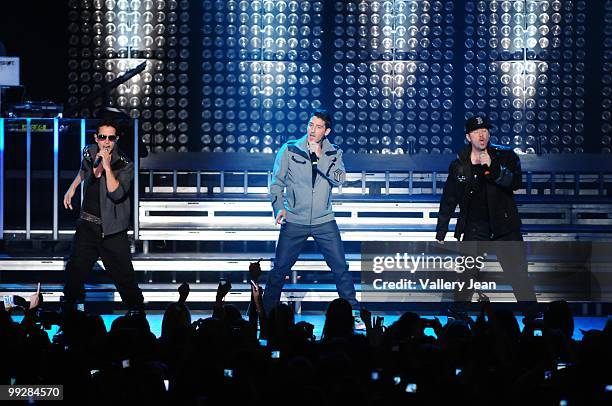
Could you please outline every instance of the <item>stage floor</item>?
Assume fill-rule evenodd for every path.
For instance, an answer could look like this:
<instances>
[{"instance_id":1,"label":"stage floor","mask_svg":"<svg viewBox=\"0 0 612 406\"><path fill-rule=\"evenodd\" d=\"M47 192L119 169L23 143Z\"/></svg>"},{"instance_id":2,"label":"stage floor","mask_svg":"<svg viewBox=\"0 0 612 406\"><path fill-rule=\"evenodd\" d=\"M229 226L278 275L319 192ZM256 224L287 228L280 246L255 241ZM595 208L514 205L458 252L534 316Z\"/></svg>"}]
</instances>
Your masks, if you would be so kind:
<instances>
[{"instance_id":1,"label":"stage floor","mask_svg":"<svg viewBox=\"0 0 612 406\"><path fill-rule=\"evenodd\" d=\"M577 340L581 340L583 335L581 330L587 331L592 329L603 330L607 321L608 317L574 317L574 322L575 326L573 338ZM324 313L320 312L304 312L295 316L295 322L304 321L309 322L315 326L314 331L317 339L321 338L325 317ZM161 334L161 328L163 316L163 312L159 311L147 312L147 319L149 322L152 333L158 338ZM372 312L373 316L384 316L384 326L389 326L399 318L402 313L396 312ZM102 317L105 323L107 330L110 330L113 321L123 313L117 313L115 314L103 314ZM206 318L211 316L212 312L200 311L191 311L192 322L200 318ZM439 316L436 314L421 314L421 317L429 318L438 317L443 325L447 322L447 316ZM54 326L52 329L47 331L50 338L56 333L58 327ZM523 329L522 316L517 316L520 327ZM17 321L21 321L21 316L13 316L13 320ZM427 328L426 333L436 336L431 330Z\"/></svg>"}]
</instances>

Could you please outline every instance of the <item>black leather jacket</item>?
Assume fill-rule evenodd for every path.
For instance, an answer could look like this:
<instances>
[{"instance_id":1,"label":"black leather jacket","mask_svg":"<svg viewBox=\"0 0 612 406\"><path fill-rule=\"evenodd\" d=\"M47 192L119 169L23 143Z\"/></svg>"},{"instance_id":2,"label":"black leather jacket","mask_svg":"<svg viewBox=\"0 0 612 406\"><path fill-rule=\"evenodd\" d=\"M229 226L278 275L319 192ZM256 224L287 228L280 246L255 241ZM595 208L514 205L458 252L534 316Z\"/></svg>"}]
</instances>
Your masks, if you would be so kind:
<instances>
[{"instance_id":1,"label":"black leather jacket","mask_svg":"<svg viewBox=\"0 0 612 406\"><path fill-rule=\"evenodd\" d=\"M112 192L108 192L106 188L106 182L99 182L100 188L100 208L102 223L102 231L103 235L111 235L128 229L131 209L130 200L130 190L134 173L133 163L120 151L118 147L114 147L111 156L111 168L119 184L118 188ZM99 150L97 144L92 144L86 146L83 150L80 172L83 181L84 194L86 194L86 190L90 177L93 176L93 159Z\"/></svg>"},{"instance_id":2,"label":"black leather jacket","mask_svg":"<svg viewBox=\"0 0 612 406\"><path fill-rule=\"evenodd\" d=\"M494 236L500 236L515 232L520 232L521 222L513 193L521 187L522 179L521 167L519 158L511 148L497 145L489 144L487 150L491 160L490 173L486 175L487 183L486 189L490 227ZM439 210L436 231L436 239L440 241L444 239L448 230L449 221L458 203L460 207L460 211L455 230L454 237L460 240L465 228L466 222L470 208L470 199L473 194L474 184L472 173L470 156L471 152L471 145L468 145L449 166L449 174L445 184Z\"/></svg>"}]
</instances>

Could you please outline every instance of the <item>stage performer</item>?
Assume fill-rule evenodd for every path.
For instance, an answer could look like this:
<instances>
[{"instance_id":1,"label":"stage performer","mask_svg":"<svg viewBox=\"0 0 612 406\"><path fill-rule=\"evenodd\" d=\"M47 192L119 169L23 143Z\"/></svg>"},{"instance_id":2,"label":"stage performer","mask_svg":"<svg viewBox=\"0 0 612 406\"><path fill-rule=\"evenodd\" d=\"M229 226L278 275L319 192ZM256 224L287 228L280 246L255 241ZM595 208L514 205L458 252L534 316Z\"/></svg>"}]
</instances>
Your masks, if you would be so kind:
<instances>
[{"instance_id":1,"label":"stage performer","mask_svg":"<svg viewBox=\"0 0 612 406\"><path fill-rule=\"evenodd\" d=\"M105 121L98 126L94 138L96 143L88 145L83 149L80 169L65 195L63 202L66 209L72 210L72 200L79 185L83 183L83 201L76 227L71 254L66 266L66 283L64 289L64 307L68 309L75 308L86 299L84 284L87 274L100 257L106 270L114 282L123 302L127 306L129 315L144 315L143 295L136 281L136 276L132 263L127 231L130 217L130 190L134 172L133 163L117 148L118 128L113 122Z\"/></svg>"},{"instance_id":2,"label":"stage performer","mask_svg":"<svg viewBox=\"0 0 612 406\"><path fill-rule=\"evenodd\" d=\"M513 193L521 187L522 179L521 165L518 155L510 148L489 143L491 124L485 116L477 115L467 119L465 127L465 136L469 144L458 154L458 158L451 162L440 205L436 230L436 239L441 242L445 239L450 219L458 203L460 208L454 235L460 241L497 241L520 242L489 245L497 248L496 254L506 276L512 285L517 302L535 302L536 298L533 288L528 279L528 268L521 230L521 222ZM473 288L455 291L455 301L472 301ZM472 267L461 275L461 279L469 286L472 278L478 278L478 268ZM483 248L487 244L476 244L475 254L484 254Z\"/></svg>"},{"instance_id":3,"label":"stage performer","mask_svg":"<svg viewBox=\"0 0 612 406\"><path fill-rule=\"evenodd\" d=\"M275 159L270 194L275 217L275 224L281 224L273 269L269 273L263 298L264 309L267 313L279 302L285 278L297 260L303 246L309 236L313 237L319 250L333 273L339 296L349 301L354 308L358 306L354 284L346 263L344 249L339 230L335 220L331 202L332 188L341 185L345 179L345 171L341 150L327 139L331 131L331 116L326 110L316 110L309 119L307 133L299 139L289 141L280 148Z\"/></svg>"}]
</instances>

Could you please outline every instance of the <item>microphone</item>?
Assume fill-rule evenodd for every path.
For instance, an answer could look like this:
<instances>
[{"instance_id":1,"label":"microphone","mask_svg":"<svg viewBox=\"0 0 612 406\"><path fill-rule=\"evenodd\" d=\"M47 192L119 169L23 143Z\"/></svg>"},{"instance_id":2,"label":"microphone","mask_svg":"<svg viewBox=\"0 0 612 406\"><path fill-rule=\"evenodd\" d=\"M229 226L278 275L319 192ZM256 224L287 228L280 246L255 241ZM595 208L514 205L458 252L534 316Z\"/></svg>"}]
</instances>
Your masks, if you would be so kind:
<instances>
[{"instance_id":1,"label":"microphone","mask_svg":"<svg viewBox=\"0 0 612 406\"><path fill-rule=\"evenodd\" d=\"M94 162L93 167L94 169L98 167L102 161L102 156L98 156ZM108 147L104 147L105 151L108 151Z\"/></svg>"},{"instance_id":2,"label":"microphone","mask_svg":"<svg viewBox=\"0 0 612 406\"><path fill-rule=\"evenodd\" d=\"M490 174L489 166L481 163L481 167L482 165L484 170L484 175L486 176ZM484 151L481 151L480 156L480 160L482 163L483 158L487 156L486 155Z\"/></svg>"}]
</instances>

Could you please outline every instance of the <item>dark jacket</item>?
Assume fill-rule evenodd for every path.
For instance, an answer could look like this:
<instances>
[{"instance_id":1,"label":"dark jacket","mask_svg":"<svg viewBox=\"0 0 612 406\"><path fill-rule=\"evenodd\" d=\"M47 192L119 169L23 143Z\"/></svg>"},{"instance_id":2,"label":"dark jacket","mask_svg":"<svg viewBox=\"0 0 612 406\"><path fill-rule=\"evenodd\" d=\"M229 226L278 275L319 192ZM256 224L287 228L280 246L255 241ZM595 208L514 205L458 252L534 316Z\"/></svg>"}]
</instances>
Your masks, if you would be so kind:
<instances>
[{"instance_id":1,"label":"dark jacket","mask_svg":"<svg viewBox=\"0 0 612 406\"><path fill-rule=\"evenodd\" d=\"M100 188L100 210L102 222L102 231L103 235L111 235L128 229L131 209L130 200L130 190L134 172L134 167L132 162L115 146L111 155L111 168L119 184L116 190L112 192L107 192L105 181L99 182ZM93 174L93 161L98 151L97 143L86 146L83 150L80 173L83 180L83 193L87 194L87 186Z\"/></svg>"},{"instance_id":2,"label":"dark jacket","mask_svg":"<svg viewBox=\"0 0 612 406\"><path fill-rule=\"evenodd\" d=\"M491 160L490 172L486 177L486 191L489 214L490 227L494 237L514 232L520 232L521 222L514 199L513 192L521 187L522 175L519 157L509 148L497 145L489 144L487 150ZM445 184L439 210L436 232L436 240L444 240L447 231L450 219L458 203L460 207L460 211L454 235L456 239L461 239L470 207L470 199L474 192L475 183L473 178L470 157L472 145L468 145L449 166L449 174Z\"/></svg>"}]
</instances>

